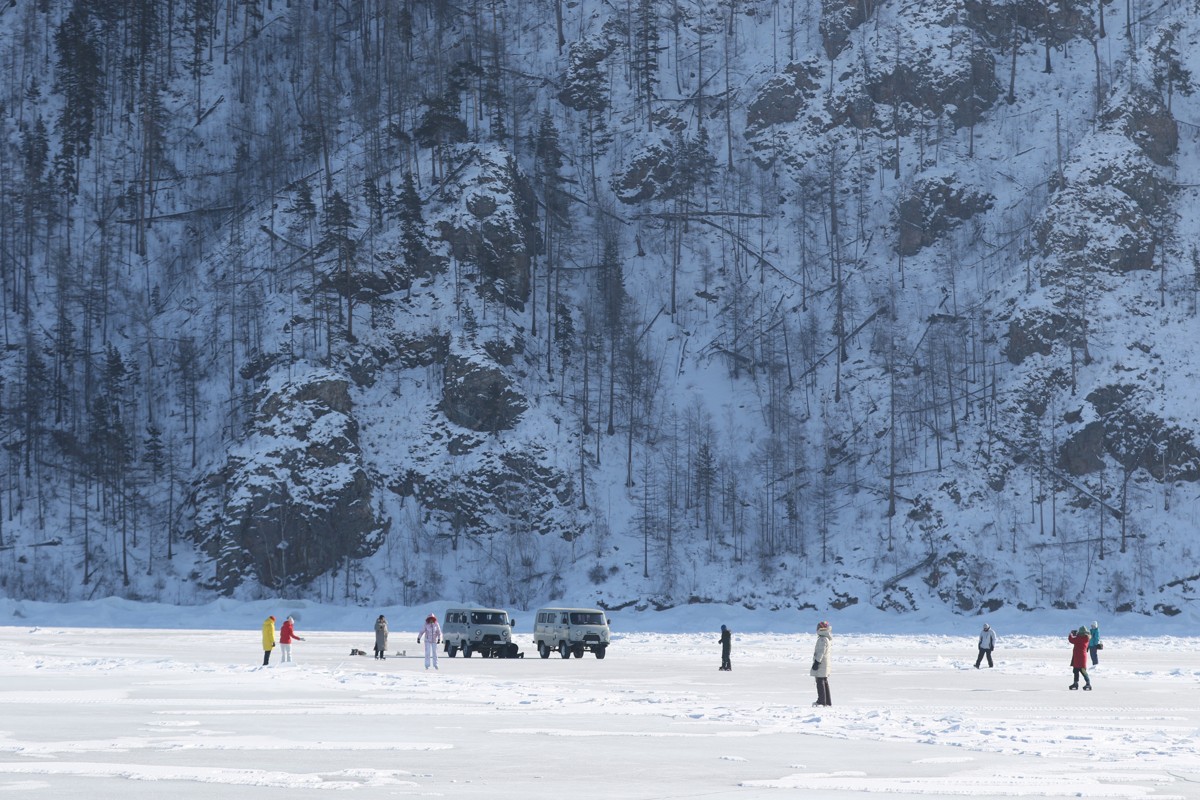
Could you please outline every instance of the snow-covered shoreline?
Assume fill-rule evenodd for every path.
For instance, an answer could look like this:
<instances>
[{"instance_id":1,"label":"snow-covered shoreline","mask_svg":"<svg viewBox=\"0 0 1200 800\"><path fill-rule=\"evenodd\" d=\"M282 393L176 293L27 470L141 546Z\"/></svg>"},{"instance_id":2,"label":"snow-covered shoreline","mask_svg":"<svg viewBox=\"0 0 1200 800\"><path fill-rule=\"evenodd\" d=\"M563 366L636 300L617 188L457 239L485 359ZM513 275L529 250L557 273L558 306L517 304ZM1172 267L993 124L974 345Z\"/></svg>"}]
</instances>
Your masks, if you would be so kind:
<instances>
[{"instance_id":1,"label":"snow-covered shoreline","mask_svg":"<svg viewBox=\"0 0 1200 800\"><path fill-rule=\"evenodd\" d=\"M1189 610L1173 617L1132 614L1107 615L1097 611L1045 609L1027 612L1006 608L992 614L972 616L884 612L873 608L853 607L841 610L751 609L733 605L695 604L660 610L627 608L608 613L614 633L701 633L718 630L723 623L740 633L808 633L820 619L828 619L839 634L924 634L974 637L984 622L989 622L1002 635L1054 636L1097 620L1105 636L1139 637L1143 636L1200 637L1200 610ZM0 598L0 625L146 629L176 629L199 630L256 629L268 614L282 619L291 613L308 630L347 631L370 630L376 615L384 613L395 626L416 629L429 611L441 615L445 607L464 604L458 600L442 600L411 607L395 606L373 607L343 606L285 599L252 601L220 600L202 605L182 606L107 598L101 600L60 604ZM519 635L531 630L533 609L509 609ZM554 605L591 606L587 601L563 602Z\"/></svg>"}]
</instances>

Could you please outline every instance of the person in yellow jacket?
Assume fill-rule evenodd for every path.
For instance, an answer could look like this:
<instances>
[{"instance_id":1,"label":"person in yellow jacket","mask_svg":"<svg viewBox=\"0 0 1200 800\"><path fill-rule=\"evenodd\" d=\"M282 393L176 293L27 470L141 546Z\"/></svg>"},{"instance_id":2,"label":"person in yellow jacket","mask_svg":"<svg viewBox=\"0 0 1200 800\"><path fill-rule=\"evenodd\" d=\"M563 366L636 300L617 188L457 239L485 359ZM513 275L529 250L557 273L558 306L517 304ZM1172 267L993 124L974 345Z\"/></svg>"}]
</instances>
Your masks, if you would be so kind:
<instances>
[{"instance_id":1,"label":"person in yellow jacket","mask_svg":"<svg viewBox=\"0 0 1200 800\"><path fill-rule=\"evenodd\" d=\"M272 652L276 644L276 635L275 624L276 618L272 615L265 620L262 627L262 642L264 651L263 666L267 666Z\"/></svg>"}]
</instances>

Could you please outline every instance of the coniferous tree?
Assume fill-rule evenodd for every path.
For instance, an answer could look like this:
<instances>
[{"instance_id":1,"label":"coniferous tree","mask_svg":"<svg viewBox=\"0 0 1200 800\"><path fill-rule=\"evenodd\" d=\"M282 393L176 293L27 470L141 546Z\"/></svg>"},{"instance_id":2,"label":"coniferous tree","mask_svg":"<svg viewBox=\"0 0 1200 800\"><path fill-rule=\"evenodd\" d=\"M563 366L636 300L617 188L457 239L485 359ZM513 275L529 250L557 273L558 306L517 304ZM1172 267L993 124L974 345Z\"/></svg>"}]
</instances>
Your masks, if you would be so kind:
<instances>
[{"instance_id":1,"label":"coniferous tree","mask_svg":"<svg viewBox=\"0 0 1200 800\"><path fill-rule=\"evenodd\" d=\"M353 341L353 306L356 288L353 281L354 263L357 251L357 243L350 233L354 228L350 205L339 191L334 191L326 202L322 224L323 236L319 247L322 253L334 253L336 257L336 267L331 281L345 302L346 328L347 337Z\"/></svg>"},{"instance_id":2,"label":"coniferous tree","mask_svg":"<svg viewBox=\"0 0 1200 800\"><path fill-rule=\"evenodd\" d=\"M603 250L598 271L598 276L603 328L609 347L609 386L607 434L611 436L615 433L614 415L615 401L615 381L620 340L622 336L626 302L623 265L618 251L616 236L610 229L603 233Z\"/></svg>"},{"instance_id":3,"label":"coniferous tree","mask_svg":"<svg viewBox=\"0 0 1200 800\"><path fill-rule=\"evenodd\" d=\"M596 162L611 140L605 117L610 105L610 93L606 74L600 64L610 52L602 41L592 37L571 44L568 55L568 67L559 99L565 105L584 114L582 131L587 150L592 197L596 197L597 189Z\"/></svg>"},{"instance_id":4,"label":"coniferous tree","mask_svg":"<svg viewBox=\"0 0 1200 800\"><path fill-rule=\"evenodd\" d=\"M564 387L565 375L570 358L575 348L575 329L571 311L565 304L560 302L556 307L556 318L554 328L554 339L560 360L560 385L559 394L561 398L564 393Z\"/></svg>"},{"instance_id":5,"label":"coniferous tree","mask_svg":"<svg viewBox=\"0 0 1200 800\"><path fill-rule=\"evenodd\" d=\"M28 315L32 278L32 265L39 217L48 227L52 193L47 170L49 160L49 148L48 133L43 119L40 114L32 127L22 133L20 151L24 176L24 187L22 203L23 210L22 217L24 230L23 289L20 295L22 309Z\"/></svg>"},{"instance_id":6,"label":"coniferous tree","mask_svg":"<svg viewBox=\"0 0 1200 800\"><path fill-rule=\"evenodd\" d=\"M458 114L458 98L455 92L447 92L426 101L426 111L422 116L414 132L417 143L431 151L431 178L437 179L439 165L444 165L447 148L453 144L466 141L468 134L468 127Z\"/></svg>"},{"instance_id":7,"label":"coniferous tree","mask_svg":"<svg viewBox=\"0 0 1200 800\"><path fill-rule=\"evenodd\" d=\"M73 163L74 171L78 171L78 161L89 156L97 116L103 106L104 92L102 61L94 23L88 14L86 2L77 0L54 34L55 44L58 54L55 85L55 91L63 96L64 100L58 123L61 152Z\"/></svg>"},{"instance_id":8,"label":"coniferous tree","mask_svg":"<svg viewBox=\"0 0 1200 800\"><path fill-rule=\"evenodd\" d=\"M561 174L564 158L559 138L559 133L548 111L542 111L534 141L534 182L540 191L543 214L542 237L543 251L546 274L544 295L547 332L547 373L551 374L551 354L552 327L551 310L556 302L555 280L558 275L560 238L559 232L569 227L569 197L563 189L564 180ZM537 336L537 302L533 309L533 334Z\"/></svg>"},{"instance_id":9,"label":"coniferous tree","mask_svg":"<svg viewBox=\"0 0 1200 800\"><path fill-rule=\"evenodd\" d=\"M401 240L403 271L402 279L406 284L408 298L412 297L412 285L417 275L422 274L429 268L430 253L425 236L422 203L416 188L412 173L406 173L404 184L397 203L397 213L401 227Z\"/></svg>"},{"instance_id":10,"label":"coniferous tree","mask_svg":"<svg viewBox=\"0 0 1200 800\"><path fill-rule=\"evenodd\" d=\"M362 191L364 204L370 213L370 217L374 224L382 225L383 221L384 205L383 196L375 179L367 176L363 178Z\"/></svg>"},{"instance_id":11,"label":"coniferous tree","mask_svg":"<svg viewBox=\"0 0 1200 800\"><path fill-rule=\"evenodd\" d=\"M187 49L183 65L190 75L194 88L195 118L197 125L202 120L204 113L202 95L203 77L212 73L212 68L208 53L215 31L213 25L216 0L185 0L183 7L183 15L182 24L186 27Z\"/></svg>"},{"instance_id":12,"label":"coniferous tree","mask_svg":"<svg viewBox=\"0 0 1200 800\"><path fill-rule=\"evenodd\" d=\"M634 15L634 29L632 62L635 84L635 95L645 117L648 131L654 129L654 103L657 99L659 78L659 55L663 50L659 29L660 21L657 11L658 3L654 0L638 0Z\"/></svg>"}]
</instances>

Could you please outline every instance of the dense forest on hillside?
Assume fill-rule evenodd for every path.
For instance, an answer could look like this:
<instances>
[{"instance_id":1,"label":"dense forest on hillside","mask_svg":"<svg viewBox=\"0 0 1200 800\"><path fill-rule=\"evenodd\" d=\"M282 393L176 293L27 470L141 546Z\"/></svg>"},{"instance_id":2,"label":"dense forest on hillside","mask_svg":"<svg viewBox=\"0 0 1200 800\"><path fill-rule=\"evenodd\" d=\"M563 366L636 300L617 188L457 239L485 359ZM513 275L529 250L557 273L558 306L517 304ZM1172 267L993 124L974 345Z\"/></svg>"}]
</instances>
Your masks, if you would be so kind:
<instances>
[{"instance_id":1,"label":"dense forest on hillside","mask_svg":"<svg viewBox=\"0 0 1200 800\"><path fill-rule=\"evenodd\" d=\"M713 602L824 608L866 603L897 611L1096 606L1169 615L1191 601L1200 576L1191 526L1200 468L1200 405L1196 403L1200 98L1194 97L1200 7L1187 3L798 0L361 0L3 0L0 20L0 594L60 601L111 595L185 603L221 595L409 604L440 597L523 607L562 597L614 607Z\"/></svg>"}]
</instances>

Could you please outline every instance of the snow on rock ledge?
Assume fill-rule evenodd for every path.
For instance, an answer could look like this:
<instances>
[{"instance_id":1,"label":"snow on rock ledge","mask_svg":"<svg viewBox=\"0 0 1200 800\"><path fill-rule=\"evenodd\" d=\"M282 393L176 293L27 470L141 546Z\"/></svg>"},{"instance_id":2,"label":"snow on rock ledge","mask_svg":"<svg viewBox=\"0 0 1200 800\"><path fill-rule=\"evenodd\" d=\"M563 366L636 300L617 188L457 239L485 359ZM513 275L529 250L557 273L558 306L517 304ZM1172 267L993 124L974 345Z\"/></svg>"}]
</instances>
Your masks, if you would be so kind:
<instances>
[{"instance_id":1,"label":"snow on rock ledge","mask_svg":"<svg viewBox=\"0 0 1200 800\"><path fill-rule=\"evenodd\" d=\"M256 577L262 585L274 588L305 583L346 559L368 557L381 543L388 524L376 515L372 484L362 463L358 423L353 415L347 379L321 369L283 383L263 398L249 435L229 453L225 466L204 481L197 493L197 528L192 534L215 561L215 587L229 595L245 580Z\"/></svg>"}]
</instances>

